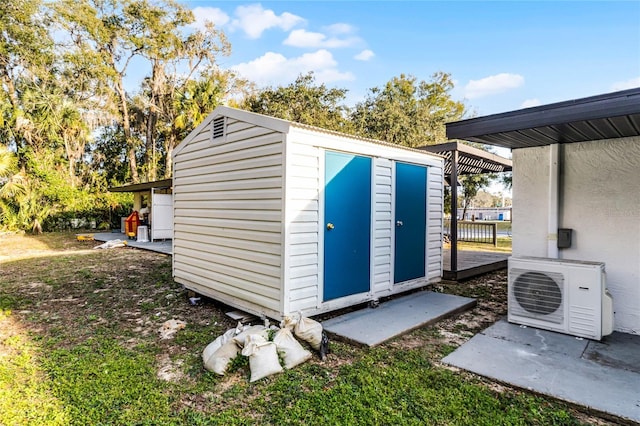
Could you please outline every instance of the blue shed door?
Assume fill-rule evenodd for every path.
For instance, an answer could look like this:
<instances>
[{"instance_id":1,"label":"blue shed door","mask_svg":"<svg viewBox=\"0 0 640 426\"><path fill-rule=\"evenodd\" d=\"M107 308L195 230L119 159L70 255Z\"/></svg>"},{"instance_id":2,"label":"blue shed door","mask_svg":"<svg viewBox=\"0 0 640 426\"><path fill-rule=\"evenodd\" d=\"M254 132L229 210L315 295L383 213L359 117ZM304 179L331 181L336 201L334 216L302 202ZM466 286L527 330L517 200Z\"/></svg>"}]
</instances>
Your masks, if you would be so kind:
<instances>
[{"instance_id":1,"label":"blue shed door","mask_svg":"<svg viewBox=\"0 0 640 426\"><path fill-rule=\"evenodd\" d=\"M325 301L369 291L370 285L370 239L371 217L371 158L327 151L325 155L324 234L324 293L323 297Z\"/></svg>"},{"instance_id":2,"label":"blue shed door","mask_svg":"<svg viewBox=\"0 0 640 426\"><path fill-rule=\"evenodd\" d=\"M397 162L396 167L395 206L395 253L394 282L397 283L425 276L426 272L425 264L426 248L426 207L427 185L427 167Z\"/></svg>"}]
</instances>

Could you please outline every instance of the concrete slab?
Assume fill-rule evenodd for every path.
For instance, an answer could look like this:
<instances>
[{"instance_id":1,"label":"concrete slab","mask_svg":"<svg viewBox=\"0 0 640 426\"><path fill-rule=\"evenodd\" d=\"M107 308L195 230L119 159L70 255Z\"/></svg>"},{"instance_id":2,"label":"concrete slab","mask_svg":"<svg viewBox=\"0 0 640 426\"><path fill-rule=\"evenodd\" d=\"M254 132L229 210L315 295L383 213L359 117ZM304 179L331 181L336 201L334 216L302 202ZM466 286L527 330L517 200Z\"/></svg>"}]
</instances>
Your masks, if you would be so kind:
<instances>
[{"instance_id":1,"label":"concrete slab","mask_svg":"<svg viewBox=\"0 0 640 426\"><path fill-rule=\"evenodd\" d=\"M165 254L172 255L172 241L168 240L143 242L138 242L134 239L129 239L125 234L118 232L114 232L110 233L94 233L94 240L104 242L117 239L126 240L128 246L136 248Z\"/></svg>"},{"instance_id":2,"label":"concrete slab","mask_svg":"<svg viewBox=\"0 0 640 426\"><path fill-rule=\"evenodd\" d=\"M322 322L324 330L331 335L358 344L372 347L417 328L437 321L447 316L469 309L477 304L475 299L427 291L422 291L381 303L377 308L368 308L347 313Z\"/></svg>"},{"instance_id":3,"label":"concrete slab","mask_svg":"<svg viewBox=\"0 0 640 426\"><path fill-rule=\"evenodd\" d=\"M511 324L505 320L496 322L496 323L482 332L485 335L493 338L505 340L525 345L541 354L547 351L551 351L568 356L579 358L585 350L588 344L589 340L581 338L572 337L562 334L539 329L532 327Z\"/></svg>"},{"instance_id":4,"label":"concrete slab","mask_svg":"<svg viewBox=\"0 0 640 426\"><path fill-rule=\"evenodd\" d=\"M444 358L443 362L499 381L547 395L602 412L636 422L640 422L640 374L620 367L614 363L601 363L584 357L578 348L584 347L584 353L595 352L602 354L610 354L609 359L622 356L630 349L635 349L635 338L633 344L625 349L611 348L629 341L623 338L604 348L596 342L577 339L575 337L531 328L524 328L501 320L493 326L475 336L455 351ZM594 348L588 349L593 344Z\"/></svg>"},{"instance_id":5,"label":"concrete slab","mask_svg":"<svg viewBox=\"0 0 640 426\"><path fill-rule=\"evenodd\" d=\"M583 358L616 368L622 368L640 374L640 336L614 332L612 335L608 336L600 342L590 341L586 351L583 355Z\"/></svg>"}]
</instances>

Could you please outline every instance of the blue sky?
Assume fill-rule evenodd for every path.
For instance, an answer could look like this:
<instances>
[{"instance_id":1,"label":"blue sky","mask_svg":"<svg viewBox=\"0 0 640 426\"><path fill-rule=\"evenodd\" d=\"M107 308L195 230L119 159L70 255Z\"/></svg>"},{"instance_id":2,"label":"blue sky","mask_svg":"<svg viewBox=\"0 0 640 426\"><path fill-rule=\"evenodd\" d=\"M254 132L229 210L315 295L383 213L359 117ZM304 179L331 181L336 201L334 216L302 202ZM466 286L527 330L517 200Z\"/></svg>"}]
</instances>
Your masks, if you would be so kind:
<instances>
[{"instance_id":1,"label":"blue sky","mask_svg":"<svg viewBox=\"0 0 640 426\"><path fill-rule=\"evenodd\" d=\"M232 46L232 56L219 59L222 68L232 68L262 86L287 85L299 74L314 70L317 81L349 90L348 103L352 105L365 98L369 88L383 86L390 78L405 73L427 81L437 70L450 73L456 84L452 97L463 101L475 115L484 115L593 95L640 86L640 1L565 2L549 1L526 2L514 1L487 2L437 1L277 1L259 2L198 0L184 3L193 9L199 21L210 20L225 32Z\"/></svg>"}]
</instances>

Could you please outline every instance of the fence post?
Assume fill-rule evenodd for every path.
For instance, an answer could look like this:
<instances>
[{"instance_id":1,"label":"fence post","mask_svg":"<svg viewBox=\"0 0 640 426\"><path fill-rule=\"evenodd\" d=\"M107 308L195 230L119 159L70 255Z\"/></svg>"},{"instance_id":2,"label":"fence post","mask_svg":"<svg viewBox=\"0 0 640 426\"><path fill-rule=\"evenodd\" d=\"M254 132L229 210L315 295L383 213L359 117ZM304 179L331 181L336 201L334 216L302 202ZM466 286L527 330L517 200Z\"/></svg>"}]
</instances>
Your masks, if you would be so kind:
<instances>
[{"instance_id":1,"label":"fence post","mask_svg":"<svg viewBox=\"0 0 640 426\"><path fill-rule=\"evenodd\" d=\"M492 224L493 238L493 243L494 247L497 247L497 224L495 223Z\"/></svg>"}]
</instances>

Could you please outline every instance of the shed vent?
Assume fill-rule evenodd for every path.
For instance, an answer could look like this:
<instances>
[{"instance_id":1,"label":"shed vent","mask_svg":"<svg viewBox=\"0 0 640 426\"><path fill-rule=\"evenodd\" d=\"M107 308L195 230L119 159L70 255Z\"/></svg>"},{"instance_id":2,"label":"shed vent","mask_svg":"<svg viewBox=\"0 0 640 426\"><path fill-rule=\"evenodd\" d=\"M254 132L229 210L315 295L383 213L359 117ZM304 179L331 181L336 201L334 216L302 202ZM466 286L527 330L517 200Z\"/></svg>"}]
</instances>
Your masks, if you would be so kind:
<instances>
[{"instance_id":1,"label":"shed vent","mask_svg":"<svg viewBox=\"0 0 640 426\"><path fill-rule=\"evenodd\" d=\"M225 133L225 118L223 117L219 117L213 120L213 138L214 140L223 137Z\"/></svg>"}]
</instances>

